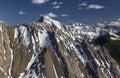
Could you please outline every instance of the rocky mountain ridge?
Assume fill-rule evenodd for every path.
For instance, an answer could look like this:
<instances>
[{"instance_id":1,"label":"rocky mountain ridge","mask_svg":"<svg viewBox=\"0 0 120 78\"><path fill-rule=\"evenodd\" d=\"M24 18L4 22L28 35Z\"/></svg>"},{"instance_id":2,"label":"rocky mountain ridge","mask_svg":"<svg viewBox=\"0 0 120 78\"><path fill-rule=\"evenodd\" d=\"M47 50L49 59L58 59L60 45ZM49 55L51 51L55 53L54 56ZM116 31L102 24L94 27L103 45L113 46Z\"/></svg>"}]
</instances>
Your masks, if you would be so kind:
<instances>
[{"instance_id":1,"label":"rocky mountain ridge","mask_svg":"<svg viewBox=\"0 0 120 78\"><path fill-rule=\"evenodd\" d=\"M40 18L40 20L35 23L31 24L23 24L16 26L7 26L4 24L0 24L0 74L0 78L119 78L120 76L120 69L118 65L115 60L111 57L107 49L101 45L96 44L92 43L90 43L99 37L97 36L104 35L106 36L107 31L101 31L103 33L100 33L100 28L97 28L85 26L82 27L78 26L66 26L61 23L46 16L44 16Z\"/></svg>"}]
</instances>

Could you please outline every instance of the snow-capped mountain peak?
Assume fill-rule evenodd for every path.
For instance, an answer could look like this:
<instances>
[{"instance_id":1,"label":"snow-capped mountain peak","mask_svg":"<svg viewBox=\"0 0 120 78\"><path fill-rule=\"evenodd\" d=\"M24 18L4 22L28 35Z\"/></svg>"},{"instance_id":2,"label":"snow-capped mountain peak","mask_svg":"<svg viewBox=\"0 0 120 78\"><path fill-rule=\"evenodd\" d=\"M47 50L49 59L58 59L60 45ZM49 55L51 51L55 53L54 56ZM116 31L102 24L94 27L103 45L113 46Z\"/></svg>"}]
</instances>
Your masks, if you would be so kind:
<instances>
[{"instance_id":1,"label":"snow-capped mountain peak","mask_svg":"<svg viewBox=\"0 0 120 78\"><path fill-rule=\"evenodd\" d=\"M39 20L36 22L44 22L50 25L50 26L54 25L55 26L59 29L63 28L62 27L62 24L60 22L53 19L47 16L43 15L44 16L41 16Z\"/></svg>"}]
</instances>

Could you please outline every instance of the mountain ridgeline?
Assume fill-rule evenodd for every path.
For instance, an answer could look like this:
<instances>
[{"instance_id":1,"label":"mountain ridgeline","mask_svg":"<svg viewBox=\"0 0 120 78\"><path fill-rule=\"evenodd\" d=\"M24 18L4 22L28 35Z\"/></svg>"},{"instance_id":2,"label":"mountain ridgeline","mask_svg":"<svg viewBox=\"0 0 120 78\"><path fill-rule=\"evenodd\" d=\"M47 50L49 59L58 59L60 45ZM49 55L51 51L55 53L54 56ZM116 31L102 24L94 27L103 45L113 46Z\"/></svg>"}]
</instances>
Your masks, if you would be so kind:
<instances>
[{"instance_id":1,"label":"mountain ridgeline","mask_svg":"<svg viewBox=\"0 0 120 78\"><path fill-rule=\"evenodd\" d=\"M107 42L110 38L114 40L118 39L119 41L119 37L117 34L110 32L106 29L99 27L94 27L85 25L77 24L69 25L65 25L61 23L46 16L42 16L37 22L30 24L22 24L14 26L9 26L4 24L0 24L0 78L120 78L120 68L117 62L112 58L108 49L104 47L105 43L107 47Z\"/></svg>"}]
</instances>

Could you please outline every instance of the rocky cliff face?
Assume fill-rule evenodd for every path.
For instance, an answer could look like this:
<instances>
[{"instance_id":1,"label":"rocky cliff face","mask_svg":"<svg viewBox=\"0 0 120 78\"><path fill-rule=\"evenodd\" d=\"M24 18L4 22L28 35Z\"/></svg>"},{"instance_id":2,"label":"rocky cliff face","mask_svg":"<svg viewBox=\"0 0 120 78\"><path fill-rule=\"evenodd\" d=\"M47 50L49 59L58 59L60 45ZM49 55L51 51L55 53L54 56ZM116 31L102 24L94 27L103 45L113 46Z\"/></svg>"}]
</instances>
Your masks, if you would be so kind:
<instances>
[{"instance_id":1,"label":"rocky cliff face","mask_svg":"<svg viewBox=\"0 0 120 78\"><path fill-rule=\"evenodd\" d=\"M0 78L120 78L120 71L119 67L112 57L110 55L107 49L102 46L95 44L92 43L80 38L80 37L79 33L75 33L75 30L73 33L72 29L76 29L66 26L62 25L60 22L53 20L47 17L42 17L42 20L32 24L24 24L16 26L7 26L4 24L0 24Z\"/></svg>"}]
</instances>

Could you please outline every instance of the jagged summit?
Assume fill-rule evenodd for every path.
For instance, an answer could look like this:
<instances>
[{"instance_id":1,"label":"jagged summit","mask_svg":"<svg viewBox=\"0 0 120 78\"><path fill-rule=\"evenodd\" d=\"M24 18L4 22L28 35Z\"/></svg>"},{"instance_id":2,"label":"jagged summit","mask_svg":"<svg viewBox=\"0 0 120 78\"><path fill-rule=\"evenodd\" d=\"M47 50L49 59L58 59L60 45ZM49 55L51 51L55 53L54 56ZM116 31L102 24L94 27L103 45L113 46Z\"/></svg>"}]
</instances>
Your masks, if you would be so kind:
<instances>
[{"instance_id":1,"label":"jagged summit","mask_svg":"<svg viewBox=\"0 0 120 78\"><path fill-rule=\"evenodd\" d=\"M48 21L52 21L53 19L45 15L41 15L43 16L40 16L39 20L36 22L41 22Z\"/></svg>"},{"instance_id":2,"label":"jagged summit","mask_svg":"<svg viewBox=\"0 0 120 78\"><path fill-rule=\"evenodd\" d=\"M63 26L63 24L58 21L55 20L47 16L44 15L40 17L40 19L35 23L39 23L44 22L48 24L49 26L53 26L57 28L57 29L61 29Z\"/></svg>"}]
</instances>

